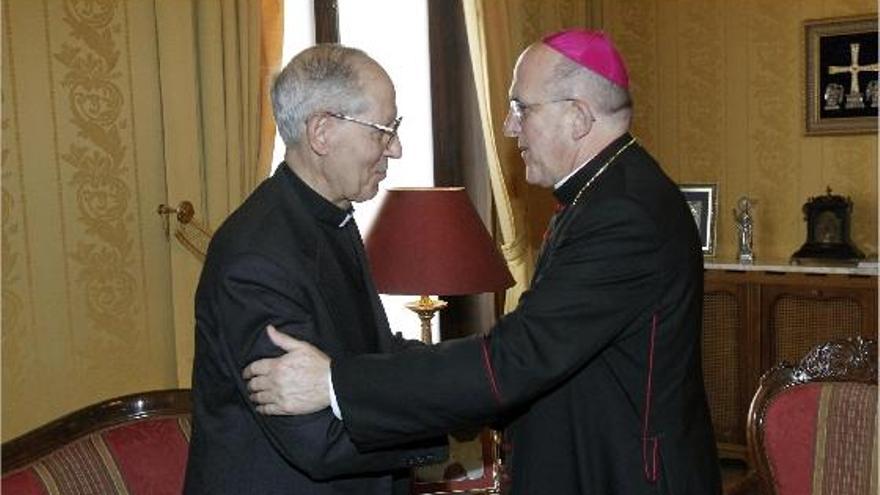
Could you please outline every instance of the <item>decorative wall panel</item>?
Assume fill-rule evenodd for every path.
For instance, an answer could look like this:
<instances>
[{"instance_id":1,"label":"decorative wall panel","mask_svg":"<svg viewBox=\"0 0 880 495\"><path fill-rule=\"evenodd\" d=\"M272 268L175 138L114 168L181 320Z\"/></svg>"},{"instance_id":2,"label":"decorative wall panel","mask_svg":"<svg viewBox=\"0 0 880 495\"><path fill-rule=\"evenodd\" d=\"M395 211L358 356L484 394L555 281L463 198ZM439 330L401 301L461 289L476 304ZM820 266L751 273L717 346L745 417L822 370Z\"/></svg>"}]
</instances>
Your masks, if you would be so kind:
<instances>
[{"instance_id":1,"label":"decorative wall panel","mask_svg":"<svg viewBox=\"0 0 880 495\"><path fill-rule=\"evenodd\" d=\"M17 123L19 111L18 95L12 82L16 73L14 61L11 56L13 46L10 28L6 22L3 26L2 57L2 82L0 86L2 93L2 141L0 183L2 187L2 203L0 209L2 216L2 235L0 239L0 255L2 259L2 278L0 282L0 298L2 305L0 324L2 331L2 352L5 364L7 356L12 355L34 359L34 352L29 348L27 337L32 330L34 322L33 291L31 269L31 259L29 255L25 196L22 183L22 153ZM23 367L4 367L2 375L3 379L4 401L27 399L19 395L6 393L23 388L28 379L28 370ZM8 18L8 5L4 3L2 15L4 19Z\"/></svg>"},{"instance_id":2,"label":"decorative wall panel","mask_svg":"<svg viewBox=\"0 0 880 495\"><path fill-rule=\"evenodd\" d=\"M676 78L678 109L675 114L677 122L679 150L678 173L692 178L691 183L717 182L724 164L723 153L723 124L727 109L724 100L726 82L723 69L724 42L721 1L690 0L682 3L681 22L675 39L678 45L678 58L676 68L670 75Z\"/></svg>"},{"instance_id":3,"label":"decorative wall panel","mask_svg":"<svg viewBox=\"0 0 880 495\"><path fill-rule=\"evenodd\" d=\"M614 30L607 29L629 67L638 66L643 67L656 66L658 50L656 6L650 2L614 2L606 6L606 19L610 17L619 20ZM657 89L658 75L657 71L646 71L636 78L630 69L630 90L635 102L634 111L633 132L647 149L654 149L657 141L658 97Z\"/></svg>"},{"instance_id":4,"label":"decorative wall panel","mask_svg":"<svg viewBox=\"0 0 880 495\"><path fill-rule=\"evenodd\" d=\"M156 27L151 2L48 0L3 0L2 214L3 440L8 439L77 408L112 396L175 385L173 335L170 313L168 244L154 207L165 200L161 134L153 89L158 87L154 37L142 26ZM128 21L133 10L137 23Z\"/></svg>"}]
</instances>

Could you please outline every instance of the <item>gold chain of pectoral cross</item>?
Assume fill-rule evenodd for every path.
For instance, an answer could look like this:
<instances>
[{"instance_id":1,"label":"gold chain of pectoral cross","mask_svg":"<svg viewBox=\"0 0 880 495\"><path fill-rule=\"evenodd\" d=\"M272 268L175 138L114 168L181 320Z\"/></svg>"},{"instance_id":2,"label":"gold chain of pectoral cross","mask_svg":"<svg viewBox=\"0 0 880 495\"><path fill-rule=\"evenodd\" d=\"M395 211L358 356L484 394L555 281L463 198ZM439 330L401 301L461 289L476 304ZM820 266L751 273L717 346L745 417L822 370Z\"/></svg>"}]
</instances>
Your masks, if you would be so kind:
<instances>
[{"instance_id":1,"label":"gold chain of pectoral cross","mask_svg":"<svg viewBox=\"0 0 880 495\"><path fill-rule=\"evenodd\" d=\"M629 147L636 142L636 139L633 137L603 164L599 169L580 189L575 196L570 206L575 206L584 192L591 186L598 177L602 175L605 171L619 155Z\"/></svg>"}]
</instances>

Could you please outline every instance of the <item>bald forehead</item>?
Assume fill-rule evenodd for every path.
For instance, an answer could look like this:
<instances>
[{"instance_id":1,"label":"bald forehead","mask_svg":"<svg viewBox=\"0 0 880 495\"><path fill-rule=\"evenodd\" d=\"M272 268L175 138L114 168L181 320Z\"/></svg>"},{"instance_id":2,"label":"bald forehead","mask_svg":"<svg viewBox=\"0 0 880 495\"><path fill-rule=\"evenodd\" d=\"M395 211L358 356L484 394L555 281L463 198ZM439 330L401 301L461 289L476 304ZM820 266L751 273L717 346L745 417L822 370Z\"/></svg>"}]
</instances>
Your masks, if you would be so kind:
<instances>
[{"instance_id":1,"label":"bald forehead","mask_svg":"<svg viewBox=\"0 0 880 495\"><path fill-rule=\"evenodd\" d=\"M385 120L391 120L397 113L395 88L392 81L386 71L376 62L371 59L368 59L357 68L360 84L365 96L379 114L375 117Z\"/></svg>"},{"instance_id":2,"label":"bald forehead","mask_svg":"<svg viewBox=\"0 0 880 495\"><path fill-rule=\"evenodd\" d=\"M531 45L524 50L518 59L515 68L509 96L514 99L519 96L516 92L523 91L528 91L532 92L548 84L551 78L555 67L563 58L559 53L551 49L542 43L538 42Z\"/></svg>"},{"instance_id":3,"label":"bald forehead","mask_svg":"<svg viewBox=\"0 0 880 495\"><path fill-rule=\"evenodd\" d=\"M358 61L355 65L355 67L361 81L371 81L381 83L392 84L390 78L387 73L378 63L373 60L368 58L365 58Z\"/></svg>"},{"instance_id":4,"label":"bald forehead","mask_svg":"<svg viewBox=\"0 0 880 495\"><path fill-rule=\"evenodd\" d=\"M551 68L562 59L562 56L554 50L539 42L531 45L524 50L517 61L517 69Z\"/></svg>"}]
</instances>

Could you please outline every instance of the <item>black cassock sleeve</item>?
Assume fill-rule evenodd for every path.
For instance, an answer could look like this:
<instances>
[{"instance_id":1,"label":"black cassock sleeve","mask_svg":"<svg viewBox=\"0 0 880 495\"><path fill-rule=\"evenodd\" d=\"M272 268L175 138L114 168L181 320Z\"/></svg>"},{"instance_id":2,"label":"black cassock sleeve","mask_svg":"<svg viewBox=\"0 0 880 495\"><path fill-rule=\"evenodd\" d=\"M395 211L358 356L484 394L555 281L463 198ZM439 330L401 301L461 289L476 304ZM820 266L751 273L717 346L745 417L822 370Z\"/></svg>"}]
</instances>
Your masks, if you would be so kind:
<instances>
[{"instance_id":1,"label":"black cassock sleeve","mask_svg":"<svg viewBox=\"0 0 880 495\"><path fill-rule=\"evenodd\" d=\"M220 354L224 359L231 379L235 381L242 399L252 411L263 432L283 457L316 480L370 472L382 472L444 460L447 447L438 445L436 440L393 450L361 451L354 445L342 423L327 409L304 416L265 416L257 413L249 399L245 382L241 377L242 370L254 360L284 354L268 338L266 326L271 323L282 332L321 348L321 334L333 329L319 328L313 316L316 302L303 287L297 284L295 276L265 257L257 255L244 255L225 266L213 293L214 311L218 316Z\"/></svg>"},{"instance_id":2,"label":"black cassock sleeve","mask_svg":"<svg viewBox=\"0 0 880 495\"><path fill-rule=\"evenodd\" d=\"M486 337L460 339L388 355L361 355L332 362L332 379L346 426L357 445L367 447L387 446L407 439L428 437L461 428L493 422L503 414L533 400L563 382L615 339L625 338L633 321L650 313L660 296L657 236L650 215L631 199L620 198L592 203L588 214L576 216L552 254L552 259L532 288L524 293L516 309L501 319Z\"/></svg>"}]
</instances>

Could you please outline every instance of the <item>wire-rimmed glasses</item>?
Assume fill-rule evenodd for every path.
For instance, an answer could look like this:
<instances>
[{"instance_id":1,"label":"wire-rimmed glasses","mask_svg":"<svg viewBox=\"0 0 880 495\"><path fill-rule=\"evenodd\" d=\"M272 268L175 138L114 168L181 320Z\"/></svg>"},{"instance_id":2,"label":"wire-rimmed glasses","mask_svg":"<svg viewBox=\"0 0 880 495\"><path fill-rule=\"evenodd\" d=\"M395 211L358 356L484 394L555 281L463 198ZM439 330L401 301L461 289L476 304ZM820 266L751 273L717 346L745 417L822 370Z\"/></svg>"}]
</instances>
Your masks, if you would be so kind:
<instances>
[{"instance_id":1,"label":"wire-rimmed glasses","mask_svg":"<svg viewBox=\"0 0 880 495\"><path fill-rule=\"evenodd\" d=\"M394 119L390 125L385 125L361 119L337 112L326 112L329 116L343 120L366 126L384 133L383 142L386 150L398 135L398 129L403 117L399 116Z\"/></svg>"}]
</instances>

